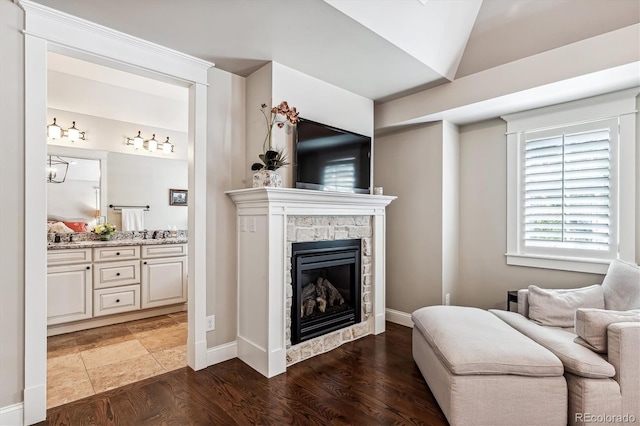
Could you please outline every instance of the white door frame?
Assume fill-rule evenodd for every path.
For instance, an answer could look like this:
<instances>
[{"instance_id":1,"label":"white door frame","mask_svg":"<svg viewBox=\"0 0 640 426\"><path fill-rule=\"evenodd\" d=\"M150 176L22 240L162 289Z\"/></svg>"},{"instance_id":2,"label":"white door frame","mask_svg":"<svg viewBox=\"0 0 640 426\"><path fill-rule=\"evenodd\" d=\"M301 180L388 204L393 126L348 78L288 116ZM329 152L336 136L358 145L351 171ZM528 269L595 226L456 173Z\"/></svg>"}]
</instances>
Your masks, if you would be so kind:
<instances>
[{"instance_id":1,"label":"white door frame","mask_svg":"<svg viewBox=\"0 0 640 426\"><path fill-rule=\"evenodd\" d=\"M44 163L46 156L47 51L53 50L124 70L136 70L159 79L178 81L189 87L189 100L188 159L189 169L188 188L190 195L188 218L189 235L188 250L188 326L187 357L188 365L195 370L206 368L206 235L203 231L206 227L206 140L207 118L207 71L213 64L116 31L26 0L20 0L19 4L25 12L25 251L25 293L24 424L33 424L46 419L46 341L47 337L46 264L46 179Z\"/></svg>"}]
</instances>

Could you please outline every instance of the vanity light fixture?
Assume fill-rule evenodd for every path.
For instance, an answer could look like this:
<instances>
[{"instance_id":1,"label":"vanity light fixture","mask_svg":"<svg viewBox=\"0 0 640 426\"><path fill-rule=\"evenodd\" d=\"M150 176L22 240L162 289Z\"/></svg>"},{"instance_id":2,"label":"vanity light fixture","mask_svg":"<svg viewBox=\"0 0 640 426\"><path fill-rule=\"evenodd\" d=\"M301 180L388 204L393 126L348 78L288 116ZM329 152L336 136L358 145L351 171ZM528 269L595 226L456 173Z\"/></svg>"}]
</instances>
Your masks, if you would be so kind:
<instances>
[{"instance_id":1,"label":"vanity light fixture","mask_svg":"<svg viewBox=\"0 0 640 426\"><path fill-rule=\"evenodd\" d=\"M169 137L167 137L166 141L162 144L162 148L163 154L169 154L173 152L174 150L174 145L169 142Z\"/></svg>"},{"instance_id":2,"label":"vanity light fixture","mask_svg":"<svg viewBox=\"0 0 640 426\"><path fill-rule=\"evenodd\" d=\"M69 163L64 160L58 156L53 157L48 155L47 168L47 183L62 183L65 181L66 177L68 171Z\"/></svg>"},{"instance_id":3,"label":"vanity light fixture","mask_svg":"<svg viewBox=\"0 0 640 426\"><path fill-rule=\"evenodd\" d=\"M85 132L81 131L75 127L75 121L72 122L72 127L65 129L57 125L56 118L54 118L53 123L47 126L47 134L49 138L54 139L60 139L66 137L72 142L76 142L80 140L85 140Z\"/></svg>"},{"instance_id":4,"label":"vanity light fixture","mask_svg":"<svg viewBox=\"0 0 640 426\"><path fill-rule=\"evenodd\" d=\"M145 141L141 135L141 131L138 131L138 135L133 138L126 138L127 140L126 145L132 145L136 150L142 148L143 148L150 152L155 152L161 149L163 154L169 154L174 152L174 145L169 141L169 137L167 137L165 142L159 143L156 139L156 134L153 134L151 139Z\"/></svg>"}]
</instances>

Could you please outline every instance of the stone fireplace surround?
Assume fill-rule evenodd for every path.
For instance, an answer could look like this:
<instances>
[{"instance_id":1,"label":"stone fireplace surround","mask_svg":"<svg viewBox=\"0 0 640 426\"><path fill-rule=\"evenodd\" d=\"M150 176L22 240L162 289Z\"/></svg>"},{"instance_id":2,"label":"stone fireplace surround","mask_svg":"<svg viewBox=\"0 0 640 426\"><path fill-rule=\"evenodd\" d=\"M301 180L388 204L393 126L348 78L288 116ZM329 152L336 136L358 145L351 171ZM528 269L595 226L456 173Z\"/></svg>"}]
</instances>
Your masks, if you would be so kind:
<instances>
[{"instance_id":1,"label":"stone fireplace surround","mask_svg":"<svg viewBox=\"0 0 640 426\"><path fill-rule=\"evenodd\" d=\"M343 343L372 333L379 334L385 331L385 207L397 197L362 194L338 193L287 188L252 188L226 192L237 206L238 266L238 319L237 342L238 357L266 377L272 377L285 371L287 366L339 346ZM320 241L347 238L362 238L363 259L362 264L362 322L292 346L290 342L291 276L291 243L301 241Z\"/></svg>"}]
</instances>

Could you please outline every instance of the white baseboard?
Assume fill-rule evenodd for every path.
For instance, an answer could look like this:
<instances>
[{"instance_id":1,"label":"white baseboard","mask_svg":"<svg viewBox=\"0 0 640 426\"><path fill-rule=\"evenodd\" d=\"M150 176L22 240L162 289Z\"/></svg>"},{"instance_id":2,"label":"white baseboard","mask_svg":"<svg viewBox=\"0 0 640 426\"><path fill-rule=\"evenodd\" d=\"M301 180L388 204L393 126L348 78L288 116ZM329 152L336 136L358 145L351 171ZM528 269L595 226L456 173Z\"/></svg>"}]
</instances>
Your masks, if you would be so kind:
<instances>
[{"instance_id":1,"label":"white baseboard","mask_svg":"<svg viewBox=\"0 0 640 426\"><path fill-rule=\"evenodd\" d=\"M20 426L24 425L23 419L24 415L24 408L23 403L16 404L0 408L0 425L5 426Z\"/></svg>"},{"instance_id":2,"label":"white baseboard","mask_svg":"<svg viewBox=\"0 0 640 426\"><path fill-rule=\"evenodd\" d=\"M390 322L394 323L408 327L413 328L413 323L411 319L411 314L387 308L385 312L386 314L386 320Z\"/></svg>"},{"instance_id":3,"label":"white baseboard","mask_svg":"<svg viewBox=\"0 0 640 426\"><path fill-rule=\"evenodd\" d=\"M210 348L207 349L207 366L209 366L232 359L237 357L237 342L232 342Z\"/></svg>"}]
</instances>

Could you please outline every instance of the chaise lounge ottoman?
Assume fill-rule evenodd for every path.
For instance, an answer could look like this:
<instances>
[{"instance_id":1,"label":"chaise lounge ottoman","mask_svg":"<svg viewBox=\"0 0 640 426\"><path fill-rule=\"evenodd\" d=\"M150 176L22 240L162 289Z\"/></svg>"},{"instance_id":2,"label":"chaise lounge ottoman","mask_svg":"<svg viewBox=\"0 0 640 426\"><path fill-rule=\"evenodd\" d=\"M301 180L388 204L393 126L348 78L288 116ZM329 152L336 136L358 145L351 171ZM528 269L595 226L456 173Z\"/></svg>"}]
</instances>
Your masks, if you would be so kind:
<instances>
[{"instance_id":1,"label":"chaise lounge ottoman","mask_svg":"<svg viewBox=\"0 0 640 426\"><path fill-rule=\"evenodd\" d=\"M567 387L562 363L554 354L517 331L489 312L475 308L451 306L429 306L416 311L411 315L414 324L412 345L414 359L449 422L453 425L567 425Z\"/></svg>"}]
</instances>

